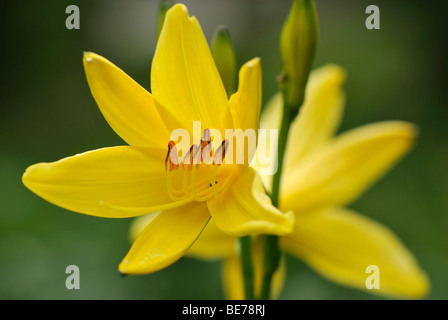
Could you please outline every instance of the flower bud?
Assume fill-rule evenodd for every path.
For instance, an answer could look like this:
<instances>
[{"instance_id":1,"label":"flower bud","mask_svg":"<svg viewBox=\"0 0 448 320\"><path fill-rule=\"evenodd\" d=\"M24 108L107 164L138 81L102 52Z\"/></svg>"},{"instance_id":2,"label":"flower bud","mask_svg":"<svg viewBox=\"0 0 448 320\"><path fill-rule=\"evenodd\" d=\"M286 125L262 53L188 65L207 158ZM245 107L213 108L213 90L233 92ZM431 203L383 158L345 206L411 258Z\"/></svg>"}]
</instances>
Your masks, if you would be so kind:
<instances>
[{"instance_id":1,"label":"flower bud","mask_svg":"<svg viewBox=\"0 0 448 320\"><path fill-rule=\"evenodd\" d=\"M304 100L305 89L308 78L313 62L317 45L318 35L318 20L315 5L313 0L294 0L289 15L283 27L281 35L280 44L282 63L282 74L280 78L280 85L286 99L286 103L290 106L292 113L296 114Z\"/></svg>"},{"instance_id":2,"label":"flower bud","mask_svg":"<svg viewBox=\"0 0 448 320\"><path fill-rule=\"evenodd\" d=\"M213 37L211 45L211 51L226 91L229 98L235 91L236 67L236 61L235 54L230 35L228 28L224 26L218 26Z\"/></svg>"}]
</instances>

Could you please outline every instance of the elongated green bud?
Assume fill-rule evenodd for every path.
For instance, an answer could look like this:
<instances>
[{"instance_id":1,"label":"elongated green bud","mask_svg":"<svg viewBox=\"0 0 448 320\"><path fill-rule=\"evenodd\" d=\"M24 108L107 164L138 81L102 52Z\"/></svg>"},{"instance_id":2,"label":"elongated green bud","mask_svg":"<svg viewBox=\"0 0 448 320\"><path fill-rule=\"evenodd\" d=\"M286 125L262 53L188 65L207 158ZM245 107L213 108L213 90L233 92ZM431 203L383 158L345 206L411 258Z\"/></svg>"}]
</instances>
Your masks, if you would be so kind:
<instances>
[{"instance_id":1,"label":"elongated green bud","mask_svg":"<svg viewBox=\"0 0 448 320\"><path fill-rule=\"evenodd\" d=\"M236 61L235 54L230 35L228 28L224 26L218 26L213 37L211 45L211 51L228 96L228 97L235 92L236 70Z\"/></svg>"},{"instance_id":2,"label":"elongated green bud","mask_svg":"<svg viewBox=\"0 0 448 320\"><path fill-rule=\"evenodd\" d=\"M173 1L169 0L161 0L159 4L157 20L157 37L159 37L165 19L166 13L174 4Z\"/></svg>"},{"instance_id":3,"label":"elongated green bud","mask_svg":"<svg viewBox=\"0 0 448 320\"><path fill-rule=\"evenodd\" d=\"M313 0L294 0L289 16L285 22L281 33L280 46L282 62L282 75L280 78L280 85L285 97L287 104L290 106L291 112L296 114L303 102L305 89L308 78L313 62L316 50L318 38L318 20L315 5Z\"/></svg>"}]
</instances>

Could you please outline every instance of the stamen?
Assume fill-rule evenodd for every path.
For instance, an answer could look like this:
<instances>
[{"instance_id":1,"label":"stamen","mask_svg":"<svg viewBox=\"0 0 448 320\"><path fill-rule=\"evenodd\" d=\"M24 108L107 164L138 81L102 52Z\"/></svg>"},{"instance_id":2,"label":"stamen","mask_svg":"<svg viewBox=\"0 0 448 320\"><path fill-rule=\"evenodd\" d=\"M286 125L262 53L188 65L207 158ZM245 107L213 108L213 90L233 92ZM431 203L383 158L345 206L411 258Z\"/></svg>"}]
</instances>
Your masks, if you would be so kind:
<instances>
[{"instance_id":1,"label":"stamen","mask_svg":"<svg viewBox=\"0 0 448 320\"><path fill-rule=\"evenodd\" d=\"M205 141L204 142L210 141L210 131L209 129L205 129L203 133L203 135L201 141L201 142Z\"/></svg>"},{"instance_id":2,"label":"stamen","mask_svg":"<svg viewBox=\"0 0 448 320\"><path fill-rule=\"evenodd\" d=\"M170 197L174 200L178 200L187 195L180 190L176 190L172 183L172 171L179 169L179 163L176 144L173 140L168 143L168 150L167 155L165 159L165 164L167 183L167 190Z\"/></svg>"},{"instance_id":3,"label":"stamen","mask_svg":"<svg viewBox=\"0 0 448 320\"><path fill-rule=\"evenodd\" d=\"M212 196L217 197L228 183L229 177L228 175L218 187L217 182L217 174L218 166L222 164L227 153L229 144L228 140L222 141L215 153L212 144L213 139L210 135L210 130L206 129L203 133L202 138L198 144L193 144L180 162L176 142L172 141L168 142L168 151L165 160L165 167L167 174L167 186L170 197L177 201L178 199L192 198L196 201L205 201ZM173 174L177 174L174 171L179 169L180 166L183 170L181 179L178 171L179 176L176 177L183 186L179 189L173 185ZM204 164L207 172L208 179L201 174L198 178L202 180L197 182L196 171L201 170L201 164ZM213 165L213 171L211 171L210 165ZM204 150L209 153L204 154Z\"/></svg>"},{"instance_id":4,"label":"stamen","mask_svg":"<svg viewBox=\"0 0 448 320\"><path fill-rule=\"evenodd\" d=\"M201 140L201 162L203 162L207 164L212 164L213 150L212 143L214 138L210 136L210 131L211 130L207 129L203 131L203 136ZM204 150L208 151L204 155Z\"/></svg>"},{"instance_id":5,"label":"stamen","mask_svg":"<svg viewBox=\"0 0 448 320\"><path fill-rule=\"evenodd\" d=\"M166 171L171 171L177 169L178 169L179 165L177 150L176 144L173 140L168 143L168 151L165 160L165 165Z\"/></svg>"},{"instance_id":6,"label":"stamen","mask_svg":"<svg viewBox=\"0 0 448 320\"><path fill-rule=\"evenodd\" d=\"M168 149L167 154L165 160L165 168L167 172L168 169L168 162L170 158L170 153L172 148L175 144L175 142L174 141L170 141L168 144Z\"/></svg>"},{"instance_id":7,"label":"stamen","mask_svg":"<svg viewBox=\"0 0 448 320\"><path fill-rule=\"evenodd\" d=\"M201 162L201 150L200 146L195 145L193 156L191 164L193 165L194 164L197 166L195 167L199 167L199 165ZM201 142L202 144L202 139Z\"/></svg>"},{"instance_id":8,"label":"stamen","mask_svg":"<svg viewBox=\"0 0 448 320\"><path fill-rule=\"evenodd\" d=\"M224 162L226 153L227 153L229 143L228 140L223 140L221 144L218 148L214 156L213 163L218 166L222 164Z\"/></svg>"}]
</instances>

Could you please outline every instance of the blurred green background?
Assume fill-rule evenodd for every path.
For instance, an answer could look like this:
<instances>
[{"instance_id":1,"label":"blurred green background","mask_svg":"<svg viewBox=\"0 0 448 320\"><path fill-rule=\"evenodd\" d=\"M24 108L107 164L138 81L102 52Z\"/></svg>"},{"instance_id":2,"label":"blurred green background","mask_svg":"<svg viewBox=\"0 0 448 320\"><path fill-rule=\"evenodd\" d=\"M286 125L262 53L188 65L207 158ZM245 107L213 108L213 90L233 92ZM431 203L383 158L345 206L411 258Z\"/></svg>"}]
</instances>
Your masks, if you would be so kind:
<instances>
[{"instance_id":1,"label":"blurred green background","mask_svg":"<svg viewBox=\"0 0 448 320\"><path fill-rule=\"evenodd\" d=\"M34 163L52 161L91 149L124 144L104 120L91 95L82 68L82 51L93 51L108 58L145 87L149 89L150 66L156 42L156 12L159 1L141 0L66 1L62 0L4 1L0 2L0 238L0 299L224 299L220 277L220 263L183 258L172 266L152 275L121 277L116 268L129 248L128 233L129 219L105 219L76 214L52 205L36 196L23 186L21 177L26 167ZM338 0L334 1L316 0L320 21L321 33L315 67L331 62L339 64L347 70L347 105L341 131L374 121L400 119L417 123L421 130L417 146L396 168L354 203L351 207L391 228L416 256L433 283L430 299L448 299L448 208L447 191L448 135L446 27L446 6L443 2ZM225 24L230 28L239 66L254 56L262 57L264 102L277 91L276 78L280 71L278 37L292 1L242 0L193 0L184 2L201 23L205 35L210 41L217 24ZM316 274L300 261L288 256L286 285L280 299L378 299L372 295L330 283ZM366 6L375 4L380 8L381 30L369 30L365 28ZM72 3L80 8L81 30L67 30L65 9ZM78 265L81 275L80 290L67 290L65 268L72 264Z\"/></svg>"}]
</instances>

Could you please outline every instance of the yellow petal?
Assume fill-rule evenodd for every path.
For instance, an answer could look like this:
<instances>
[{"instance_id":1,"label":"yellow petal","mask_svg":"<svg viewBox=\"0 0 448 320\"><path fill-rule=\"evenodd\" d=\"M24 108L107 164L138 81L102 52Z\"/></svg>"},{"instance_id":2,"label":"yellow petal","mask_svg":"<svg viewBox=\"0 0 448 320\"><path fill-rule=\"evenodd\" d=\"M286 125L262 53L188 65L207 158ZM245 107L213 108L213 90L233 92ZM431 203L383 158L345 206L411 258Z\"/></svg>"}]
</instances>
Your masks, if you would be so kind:
<instances>
[{"instance_id":1,"label":"yellow petal","mask_svg":"<svg viewBox=\"0 0 448 320\"><path fill-rule=\"evenodd\" d=\"M239 74L239 84L238 91L230 97L229 104L233 119L233 127L235 131L239 130L243 133L240 137L232 140L235 145L235 155L244 155L244 163L248 165L256 152L257 144L256 140L258 135L261 101L261 96L262 92L261 85L261 64L259 58L255 58L243 65ZM247 139L243 138L243 134L248 135ZM242 163L235 160L233 163Z\"/></svg>"},{"instance_id":2,"label":"yellow petal","mask_svg":"<svg viewBox=\"0 0 448 320\"><path fill-rule=\"evenodd\" d=\"M129 232L129 238L131 242L134 242L140 233L144 230L146 226L154 220L161 211L156 212L147 214L134 218L131 224Z\"/></svg>"},{"instance_id":3,"label":"yellow petal","mask_svg":"<svg viewBox=\"0 0 448 320\"><path fill-rule=\"evenodd\" d=\"M281 92L279 92L271 97L264 108L260 120L260 127L261 131L259 133L256 154L250 165L259 172L266 190L271 193L273 175L277 170L278 133L280 125L282 113L282 97Z\"/></svg>"},{"instance_id":4,"label":"yellow petal","mask_svg":"<svg viewBox=\"0 0 448 320\"><path fill-rule=\"evenodd\" d=\"M175 4L167 13L154 56L151 73L151 88L159 111L165 121L170 131L180 128L192 130L193 121L202 121L202 130L209 128L220 130L223 136L225 128L232 129L232 120L225 90L210 51L209 47L198 22L194 16L190 18L186 7L181 4Z\"/></svg>"},{"instance_id":5,"label":"yellow petal","mask_svg":"<svg viewBox=\"0 0 448 320\"><path fill-rule=\"evenodd\" d=\"M345 78L345 73L343 69L335 65L327 65L313 71L308 82L305 101L298 116L292 124L288 137L288 147L285 154L285 170L298 164L306 156L318 149L333 136L339 125L342 116L345 99L342 88Z\"/></svg>"},{"instance_id":6,"label":"yellow petal","mask_svg":"<svg viewBox=\"0 0 448 320\"><path fill-rule=\"evenodd\" d=\"M136 146L155 147L166 148L169 141L169 133L157 111L151 94L142 87L120 69L106 59L94 53L85 53L83 60L85 71L91 92L105 118L117 134L130 145Z\"/></svg>"},{"instance_id":7,"label":"yellow petal","mask_svg":"<svg viewBox=\"0 0 448 320\"><path fill-rule=\"evenodd\" d=\"M262 111L260 119L260 129L274 129L278 130L280 129L282 114L283 100L281 92L278 92L272 96L268 101Z\"/></svg>"},{"instance_id":8,"label":"yellow petal","mask_svg":"<svg viewBox=\"0 0 448 320\"><path fill-rule=\"evenodd\" d=\"M187 253L187 255L197 258L202 259L208 260L217 259L221 258L228 257L235 253L235 244L236 238L228 235L220 230L215 224L214 219L210 219L206 227Z\"/></svg>"},{"instance_id":9,"label":"yellow petal","mask_svg":"<svg viewBox=\"0 0 448 320\"><path fill-rule=\"evenodd\" d=\"M294 232L282 238L281 243L283 249L302 259L323 276L340 284L360 289L367 290L372 293L397 297L416 298L424 297L429 289L429 281L412 254L394 234L387 228L369 219L347 209L334 207L319 211L297 216ZM379 271L379 289L366 289L366 280L371 285L371 274L366 272L367 266L377 266Z\"/></svg>"},{"instance_id":10,"label":"yellow petal","mask_svg":"<svg viewBox=\"0 0 448 320\"><path fill-rule=\"evenodd\" d=\"M227 300L245 300L244 279L242 270L241 259L237 254L233 254L228 258L224 260L222 267L222 275L224 291L225 296Z\"/></svg>"},{"instance_id":11,"label":"yellow petal","mask_svg":"<svg viewBox=\"0 0 448 320\"><path fill-rule=\"evenodd\" d=\"M257 131L259 127L260 112L261 106L262 90L261 83L262 85L261 63L259 58L255 58L241 66L239 74L239 82L238 91L231 96L229 103L230 108L234 121L234 129L241 129L244 131L249 128Z\"/></svg>"},{"instance_id":12,"label":"yellow petal","mask_svg":"<svg viewBox=\"0 0 448 320\"><path fill-rule=\"evenodd\" d=\"M130 250L119 266L119 271L123 274L146 274L158 271L174 263L184 255L197 238L206 225L210 217L209 211L204 203L199 203L195 202L181 207L163 211L159 214L154 219L139 235L132 246Z\"/></svg>"},{"instance_id":13,"label":"yellow petal","mask_svg":"<svg viewBox=\"0 0 448 320\"><path fill-rule=\"evenodd\" d=\"M228 257L235 253L235 244L236 238L223 233L216 225L212 219L210 219L203 231L186 254L191 257L206 260L213 260ZM130 229L129 235L131 242L134 242L138 236L160 213L160 212L153 213L137 217L133 220Z\"/></svg>"},{"instance_id":14,"label":"yellow petal","mask_svg":"<svg viewBox=\"0 0 448 320\"><path fill-rule=\"evenodd\" d=\"M254 285L255 297L259 297L261 294L263 279L263 245L263 236L258 236L253 238L253 260L254 274L255 280ZM272 277L272 282L270 296L271 299L278 299L279 295L280 295L284 285L284 281L286 276L286 265L284 255L282 254L279 265L277 269L274 273Z\"/></svg>"},{"instance_id":15,"label":"yellow petal","mask_svg":"<svg viewBox=\"0 0 448 320\"><path fill-rule=\"evenodd\" d=\"M303 157L319 149L335 132L339 124L343 109L344 100L344 95L341 88L345 78L344 70L335 65L330 64L314 70L311 74L307 85L304 105L301 107L299 115L292 123L288 137L287 147L285 153L283 173L287 176L289 168L293 167L302 160ZM265 143L264 137L260 136L257 152L257 160L253 164L255 168L261 172L260 169L269 167L270 163L263 166L262 159L270 156L269 150L277 150L277 139L271 139L271 135L269 130L277 130L280 128L283 104L283 99L281 93L277 92L268 102L263 110L260 121L260 128L267 130L266 139ZM266 188L269 192L272 182L272 174L262 174L262 178Z\"/></svg>"},{"instance_id":16,"label":"yellow petal","mask_svg":"<svg viewBox=\"0 0 448 320\"><path fill-rule=\"evenodd\" d=\"M318 207L347 204L355 199L389 170L410 148L415 140L416 132L416 127L409 123L397 121L389 121L367 125L343 134L329 143L318 152L314 153L289 171L282 179L281 207L288 210L293 210L297 213Z\"/></svg>"},{"instance_id":17,"label":"yellow petal","mask_svg":"<svg viewBox=\"0 0 448 320\"><path fill-rule=\"evenodd\" d=\"M283 289L285 283L286 275L286 264L285 260L284 255L282 255L278 269L274 272L272 279L271 294L272 299L278 299Z\"/></svg>"},{"instance_id":18,"label":"yellow petal","mask_svg":"<svg viewBox=\"0 0 448 320\"><path fill-rule=\"evenodd\" d=\"M293 226L293 214L290 212L284 214L272 205L270 199L266 194L260 177L253 168L246 166L241 166L239 174L234 183L229 189L227 193L219 197L207 201L208 208L218 228L230 235L236 236L240 236L257 233L264 234L273 234L282 235L291 231Z\"/></svg>"},{"instance_id":19,"label":"yellow petal","mask_svg":"<svg viewBox=\"0 0 448 320\"><path fill-rule=\"evenodd\" d=\"M119 218L136 216L184 204L192 200L186 198L176 202L171 199L167 191L166 177L163 150L122 146L100 149L80 154L50 163L41 163L30 166L23 175L23 182L30 190L51 203L72 211L97 216Z\"/></svg>"}]
</instances>

